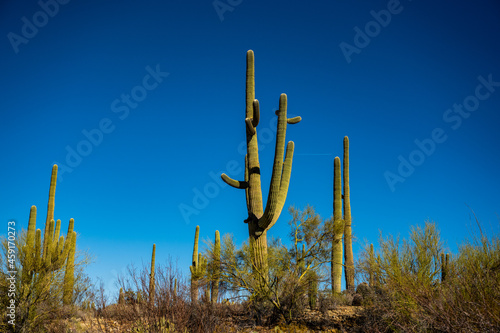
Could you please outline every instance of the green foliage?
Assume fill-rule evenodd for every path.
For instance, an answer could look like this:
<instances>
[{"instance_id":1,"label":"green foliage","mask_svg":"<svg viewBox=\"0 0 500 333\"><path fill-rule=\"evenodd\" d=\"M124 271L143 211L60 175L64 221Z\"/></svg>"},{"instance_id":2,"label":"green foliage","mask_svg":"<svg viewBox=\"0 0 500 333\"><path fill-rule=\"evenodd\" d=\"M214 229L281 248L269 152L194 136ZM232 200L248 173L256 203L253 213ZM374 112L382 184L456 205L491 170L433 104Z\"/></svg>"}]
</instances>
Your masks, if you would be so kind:
<instances>
[{"instance_id":1,"label":"green foliage","mask_svg":"<svg viewBox=\"0 0 500 333\"><path fill-rule=\"evenodd\" d=\"M251 246L246 242L239 248L235 245L232 236L224 235L221 244L221 280L230 299L244 298L249 303L246 303L259 321L264 321L265 319L290 321L302 312L308 304L315 308L318 291L318 284L325 280L326 275L324 265L331 262L332 220L323 221L313 208L309 206L302 211L291 207L289 211L293 218L289 221L290 229L289 237L291 242L289 247L285 246L279 239L271 239L268 243L268 279L264 279L255 273L252 259Z\"/></svg>"},{"instance_id":2,"label":"green foliage","mask_svg":"<svg viewBox=\"0 0 500 333\"><path fill-rule=\"evenodd\" d=\"M14 242L2 238L2 250L4 259L0 263L0 304L4 309L11 300L7 297L9 286L7 277L14 277L16 288L16 292L13 298L17 306L15 332L36 332L43 329L42 324L49 316L53 317L62 311L63 304L72 304L81 300L86 294L89 287L88 277L84 274L83 269L91 261L87 254L76 261L76 234L73 230L74 220L70 220L66 239L60 235L61 220L54 221L55 186L57 179L57 165L53 166L51 177L47 217L43 235L41 229L36 229L36 222L37 210L35 206L31 206L27 230L18 231ZM8 265L9 250L14 244L16 249L15 258L16 270L11 269ZM7 327L3 316L0 322L0 331Z\"/></svg>"},{"instance_id":3,"label":"green foliage","mask_svg":"<svg viewBox=\"0 0 500 333\"><path fill-rule=\"evenodd\" d=\"M424 227L417 226L411 229L409 240L380 236L378 253L367 247L360 260L359 268L365 278L371 277L375 298L368 310L370 318L376 318L372 325L384 326L396 331L415 332L427 331L446 332L496 332L500 330L500 249L500 239L497 235L488 238L482 234L464 242L457 254L452 257L443 255L444 246L435 223L426 222Z\"/></svg>"}]
</instances>

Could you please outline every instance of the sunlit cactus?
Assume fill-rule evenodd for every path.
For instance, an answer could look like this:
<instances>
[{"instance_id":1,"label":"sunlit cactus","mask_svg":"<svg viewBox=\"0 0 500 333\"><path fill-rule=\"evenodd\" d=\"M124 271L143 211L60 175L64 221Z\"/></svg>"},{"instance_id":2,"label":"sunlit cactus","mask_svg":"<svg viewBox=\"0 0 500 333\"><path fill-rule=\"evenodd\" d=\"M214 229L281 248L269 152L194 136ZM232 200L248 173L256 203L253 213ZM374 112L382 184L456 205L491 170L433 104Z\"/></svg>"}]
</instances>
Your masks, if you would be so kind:
<instances>
[{"instance_id":1,"label":"sunlit cactus","mask_svg":"<svg viewBox=\"0 0 500 333\"><path fill-rule=\"evenodd\" d=\"M247 53L246 82L246 110L245 117L247 152L245 159L245 179L241 181L233 180L225 174L220 175L223 180L232 187L245 190L248 216L244 222L248 223L249 235L254 271L267 278L268 267L267 258L267 232L276 222L280 215L287 196L292 164L294 148L294 144L291 140L287 145L285 154L285 144L287 124L294 124L300 121L301 117L287 118L287 98L286 94L281 94L279 101L279 108L276 112L278 117L276 145L273 168L267 203L264 211L262 195L260 175L261 174L258 151L257 134L257 128L260 118L260 110L259 103L255 96L255 85L254 52L250 49Z\"/></svg>"},{"instance_id":2,"label":"sunlit cactus","mask_svg":"<svg viewBox=\"0 0 500 333\"><path fill-rule=\"evenodd\" d=\"M219 285L220 281L221 259L221 247L220 234L218 230L216 230L215 234L214 251L214 255L212 265L212 273L211 300L212 303L216 303L218 298Z\"/></svg>"},{"instance_id":3,"label":"sunlit cactus","mask_svg":"<svg viewBox=\"0 0 500 333\"><path fill-rule=\"evenodd\" d=\"M345 267L345 273L346 289L352 292L354 291L354 262L352 246L351 214L350 199L349 174L349 138L345 135L343 143L344 148L343 155L343 197L344 219L344 245Z\"/></svg>"},{"instance_id":4,"label":"sunlit cactus","mask_svg":"<svg viewBox=\"0 0 500 333\"><path fill-rule=\"evenodd\" d=\"M69 240L69 250L68 255L64 277L63 292L63 304L68 305L72 304L73 300L74 278L74 267L76 247L76 238L77 236L74 230L67 238L67 243Z\"/></svg>"},{"instance_id":5,"label":"sunlit cactus","mask_svg":"<svg viewBox=\"0 0 500 333\"><path fill-rule=\"evenodd\" d=\"M340 157L335 157L334 162L334 204L333 229L334 236L332 242L332 253L331 270L332 290L333 294L341 292L341 282L343 263L342 261L343 257L343 251L342 240L344 227L344 223L342 219L342 205L340 161Z\"/></svg>"},{"instance_id":6,"label":"sunlit cactus","mask_svg":"<svg viewBox=\"0 0 500 333\"><path fill-rule=\"evenodd\" d=\"M199 230L199 226L196 226L194 245L193 251L192 264L190 267L191 277L191 301L195 303L198 299L199 280L204 276L206 267L206 261L202 254L198 252Z\"/></svg>"},{"instance_id":7,"label":"sunlit cactus","mask_svg":"<svg viewBox=\"0 0 500 333\"><path fill-rule=\"evenodd\" d=\"M153 307L154 306L155 290L155 256L156 246L157 245L153 244L152 256L151 263L150 277L149 286L149 295L150 303Z\"/></svg>"}]
</instances>

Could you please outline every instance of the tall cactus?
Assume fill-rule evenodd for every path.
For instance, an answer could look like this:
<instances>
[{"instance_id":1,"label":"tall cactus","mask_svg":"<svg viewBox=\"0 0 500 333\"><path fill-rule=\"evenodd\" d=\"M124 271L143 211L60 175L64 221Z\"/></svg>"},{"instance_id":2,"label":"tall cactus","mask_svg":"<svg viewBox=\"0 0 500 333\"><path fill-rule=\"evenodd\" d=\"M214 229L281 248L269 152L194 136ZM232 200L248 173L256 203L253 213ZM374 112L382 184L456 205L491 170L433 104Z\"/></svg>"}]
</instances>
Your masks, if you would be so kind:
<instances>
[{"instance_id":1,"label":"tall cactus","mask_svg":"<svg viewBox=\"0 0 500 333\"><path fill-rule=\"evenodd\" d=\"M374 278L375 272L375 257L374 248L373 244L370 244L369 253L368 252L369 268L369 285L370 287L374 287L375 285L374 280L375 282L375 276Z\"/></svg>"},{"instance_id":2,"label":"tall cactus","mask_svg":"<svg viewBox=\"0 0 500 333\"><path fill-rule=\"evenodd\" d=\"M154 307L155 297L155 256L156 246L154 243L153 246L151 264L150 278L149 285L149 293L150 305Z\"/></svg>"},{"instance_id":3,"label":"tall cactus","mask_svg":"<svg viewBox=\"0 0 500 333\"><path fill-rule=\"evenodd\" d=\"M220 234L217 229L215 233L214 252L214 256L212 264L211 299L211 303L216 303L218 299L218 295L221 271L221 247Z\"/></svg>"},{"instance_id":4,"label":"tall cactus","mask_svg":"<svg viewBox=\"0 0 500 333\"><path fill-rule=\"evenodd\" d=\"M449 269L449 253L446 254L442 253L441 254L441 282L443 282L446 280Z\"/></svg>"},{"instance_id":5,"label":"tall cactus","mask_svg":"<svg viewBox=\"0 0 500 333\"><path fill-rule=\"evenodd\" d=\"M344 224L342 218L341 178L340 163L340 158L335 156L334 163L334 202L333 209L334 213L333 222L333 230L334 236L332 242L332 253L331 270L332 290L333 294L341 292L341 282L343 263L342 264L343 254L342 238L343 236Z\"/></svg>"},{"instance_id":6,"label":"tall cactus","mask_svg":"<svg viewBox=\"0 0 500 333\"><path fill-rule=\"evenodd\" d=\"M202 278L205 272L206 264L205 260L201 253L198 253L199 230L199 226L196 226L194 245L193 251L192 264L190 267L191 277L191 301L195 303L198 299L199 280Z\"/></svg>"},{"instance_id":7,"label":"tall cactus","mask_svg":"<svg viewBox=\"0 0 500 333\"><path fill-rule=\"evenodd\" d=\"M344 147L343 164L343 197L344 219L344 245L345 267L345 272L346 290L353 292L354 290L354 263L352 245L351 215L350 198L349 175L349 138L345 135L343 143Z\"/></svg>"},{"instance_id":8,"label":"tall cactus","mask_svg":"<svg viewBox=\"0 0 500 333\"><path fill-rule=\"evenodd\" d=\"M77 236L75 230L67 237L70 243L69 244L69 250L64 277L63 288L63 305L71 305L73 301L74 277L74 267L76 247L76 238Z\"/></svg>"},{"instance_id":9,"label":"tall cactus","mask_svg":"<svg viewBox=\"0 0 500 333\"><path fill-rule=\"evenodd\" d=\"M254 52L250 49L247 53L246 82L246 111L245 116L247 152L245 159L245 179L241 181L233 180L225 174L221 175L222 179L229 185L238 189L244 189L246 194L246 201L248 213L248 217L245 221L248 225L250 246L252 254L254 272L267 279L268 266L267 259L267 232L276 222L284 205L288 190L294 150L294 144L291 140L287 145L286 154L285 153L285 144L287 124L294 124L300 122L301 117L287 118L287 94L281 94L279 102L279 108L276 112L278 117L276 145L273 168L267 203L264 211L261 186L257 136L257 128L260 118L260 110L259 103L255 96L255 83Z\"/></svg>"},{"instance_id":10,"label":"tall cactus","mask_svg":"<svg viewBox=\"0 0 500 333\"><path fill-rule=\"evenodd\" d=\"M44 260L48 253L48 242L51 237L49 237L49 230L51 222L54 218L55 196L57 180L57 176L58 166L54 163L52 170L49 191L49 198L47 208L47 214L44 232L43 256Z\"/></svg>"}]
</instances>

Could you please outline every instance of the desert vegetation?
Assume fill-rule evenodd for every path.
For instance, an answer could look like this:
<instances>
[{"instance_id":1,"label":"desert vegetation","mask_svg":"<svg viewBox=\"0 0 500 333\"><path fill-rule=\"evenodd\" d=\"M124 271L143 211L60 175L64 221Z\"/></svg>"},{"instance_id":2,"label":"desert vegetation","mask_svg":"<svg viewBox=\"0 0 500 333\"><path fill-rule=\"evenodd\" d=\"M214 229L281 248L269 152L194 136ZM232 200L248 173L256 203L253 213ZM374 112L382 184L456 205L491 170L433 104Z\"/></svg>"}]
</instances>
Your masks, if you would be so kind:
<instances>
[{"instance_id":1,"label":"desert vegetation","mask_svg":"<svg viewBox=\"0 0 500 333\"><path fill-rule=\"evenodd\" d=\"M500 238L496 235L485 235L478 220L477 232L463 242L456 253L449 253L435 223L428 221L411 229L407 238L381 234L377 245L367 244L355 261L352 246L354 237L351 214L349 176L349 137L344 138L343 160L336 156L333 162L333 209L331 217L321 217L311 205L303 208L289 207L288 234L268 239L268 232L277 221L285 205L291 175L294 147L292 140L285 146L287 125L301 122L301 117L287 118L287 95L280 95L274 160L266 205L263 204L257 136L260 113L259 103L255 96L254 53L247 51L245 128L247 149L244 180L237 181L222 173L222 179L231 186L245 191L247 214L241 225L247 224L249 236L244 244L237 244L231 234L221 235L218 230L202 230L198 225L194 230L192 262L180 264L191 271L187 277L172 257L164 264L157 264L156 244L152 244L151 261L140 268L131 263L126 273L118 278L119 292L112 296L99 281L91 281L84 270L92 261L90 255L78 248L74 219L69 220L66 236L61 235L62 221L54 219L57 164L53 167L49 190L49 199L44 230L36 229L37 207L31 206L27 230L2 240L0 303L2 307L1 331L26 332L304 332L318 331L351 332L500 332ZM13 298L15 302L15 325L9 323L9 306ZM215 237L200 245L201 232ZM342 276L346 287L342 290ZM11 251L13 242L17 251Z\"/></svg>"}]
</instances>

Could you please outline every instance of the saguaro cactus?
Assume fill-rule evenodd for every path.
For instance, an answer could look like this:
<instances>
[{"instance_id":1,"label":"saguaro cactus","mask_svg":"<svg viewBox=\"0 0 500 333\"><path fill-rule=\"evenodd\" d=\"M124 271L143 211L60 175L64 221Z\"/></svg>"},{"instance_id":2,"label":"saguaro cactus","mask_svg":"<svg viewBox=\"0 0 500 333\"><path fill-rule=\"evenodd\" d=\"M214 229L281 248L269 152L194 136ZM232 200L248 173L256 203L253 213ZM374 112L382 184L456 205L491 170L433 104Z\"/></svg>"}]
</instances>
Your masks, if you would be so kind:
<instances>
[{"instance_id":1,"label":"saguaro cactus","mask_svg":"<svg viewBox=\"0 0 500 333\"><path fill-rule=\"evenodd\" d=\"M198 299L199 280L203 277L205 268L206 268L206 263L204 258L201 253L198 253L199 230L199 226L196 226L194 245L193 251L192 264L190 267L191 277L191 301L195 303Z\"/></svg>"},{"instance_id":2,"label":"saguaro cactus","mask_svg":"<svg viewBox=\"0 0 500 333\"><path fill-rule=\"evenodd\" d=\"M76 235L77 237L75 230L68 236L69 241L70 240L68 257L67 260L65 273L64 277L63 294L63 304L68 305L72 304L73 299L74 279L74 266L76 246Z\"/></svg>"},{"instance_id":3,"label":"saguaro cactus","mask_svg":"<svg viewBox=\"0 0 500 333\"><path fill-rule=\"evenodd\" d=\"M211 302L216 304L218 297L219 285L220 281L221 259L221 247L220 234L217 229L215 233L214 252L214 256L212 264L212 269Z\"/></svg>"},{"instance_id":4,"label":"saguaro cactus","mask_svg":"<svg viewBox=\"0 0 500 333\"><path fill-rule=\"evenodd\" d=\"M150 279L149 284L149 298L151 306L154 306L155 298L155 256L156 246L157 245L153 244L152 256L151 263Z\"/></svg>"},{"instance_id":5,"label":"saguaro cactus","mask_svg":"<svg viewBox=\"0 0 500 333\"><path fill-rule=\"evenodd\" d=\"M43 256L44 260L48 253L48 242L52 238L48 236L51 222L54 218L55 196L56 187L57 181L57 175L58 167L55 163L52 168L51 180L49 190L49 197L47 209L47 214L44 232Z\"/></svg>"},{"instance_id":6,"label":"saguaro cactus","mask_svg":"<svg viewBox=\"0 0 500 333\"><path fill-rule=\"evenodd\" d=\"M449 259L449 254L447 253L448 254L441 253L441 282L444 282L446 279L448 271Z\"/></svg>"},{"instance_id":7,"label":"saguaro cactus","mask_svg":"<svg viewBox=\"0 0 500 333\"><path fill-rule=\"evenodd\" d=\"M260 118L259 103L255 96L255 84L254 53L250 49L247 53L246 84L246 111L245 116L247 152L245 159L245 178L242 182L234 180L224 174L221 175L222 179L232 187L245 190L248 213L248 217L245 221L248 225L250 246L252 252L254 272L267 279L267 232L277 220L284 205L288 189L293 158L294 144L291 140L287 145L286 154L285 153L285 144L287 124L294 124L300 121L301 117L287 118L287 94L281 94L279 102L279 109L276 113L278 117L276 146L273 169L267 204L264 211L263 206L260 173L260 166L258 153L257 128Z\"/></svg>"},{"instance_id":8,"label":"saguaro cactus","mask_svg":"<svg viewBox=\"0 0 500 333\"><path fill-rule=\"evenodd\" d=\"M343 265L342 261L343 253L342 239L343 235L344 225L342 218L342 209L341 186L340 157L335 157L334 162L334 202L333 206L334 216L333 230L334 236L332 242L332 254L331 269L332 291L334 293L341 293L341 285L342 269Z\"/></svg>"},{"instance_id":9,"label":"saguaro cactus","mask_svg":"<svg viewBox=\"0 0 500 333\"><path fill-rule=\"evenodd\" d=\"M346 135L343 142L344 146L343 167L343 197L344 219L344 245L345 267L345 273L346 289L350 291L354 291L354 263L352 245L351 215L350 198L349 175L349 139Z\"/></svg>"},{"instance_id":10,"label":"saguaro cactus","mask_svg":"<svg viewBox=\"0 0 500 333\"><path fill-rule=\"evenodd\" d=\"M368 254L369 268L368 275L369 273L369 285L370 287L374 287L375 285L375 273L376 269L375 264L376 266L375 259L375 255L374 248L373 244L370 244L370 246Z\"/></svg>"}]
</instances>

